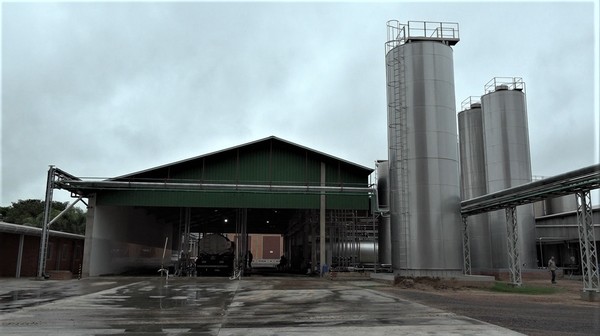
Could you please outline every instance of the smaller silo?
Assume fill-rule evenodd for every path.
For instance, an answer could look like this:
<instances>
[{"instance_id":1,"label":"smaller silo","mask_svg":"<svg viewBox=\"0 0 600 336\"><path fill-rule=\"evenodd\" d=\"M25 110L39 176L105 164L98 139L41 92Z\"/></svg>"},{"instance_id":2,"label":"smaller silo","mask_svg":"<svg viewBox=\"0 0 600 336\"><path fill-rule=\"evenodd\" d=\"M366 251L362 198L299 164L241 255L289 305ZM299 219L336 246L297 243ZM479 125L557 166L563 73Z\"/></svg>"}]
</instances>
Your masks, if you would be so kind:
<instances>
[{"instance_id":1,"label":"smaller silo","mask_svg":"<svg viewBox=\"0 0 600 336\"><path fill-rule=\"evenodd\" d=\"M525 84L520 77L496 77L485 85L485 93L481 98L483 118L483 132L486 160L487 194L528 183L532 181L527 112L525 94ZM517 214L519 242L521 253L521 262L525 268L535 267L536 263L535 242L536 244L534 213L532 204L517 207ZM508 268L507 235L505 211L501 210L489 213L489 218L492 248L492 262L494 268Z\"/></svg>"},{"instance_id":2,"label":"smaller silo","mask_svg":"<svg viewBox=\"0 0 600 336\"><path fill-rule=\"evenodd\" d=\"M487 184L485 169L485 152L483 134L483 124L480 97L469 97L461 103L461 111L458 115L459 145L460 153L461 194L463 201L481 196L486 194ZM487 214L481 214L468 217L470 246L471 266L475 272L491 268L491 246L489 224Z\"/></svg>"}]
</instances>

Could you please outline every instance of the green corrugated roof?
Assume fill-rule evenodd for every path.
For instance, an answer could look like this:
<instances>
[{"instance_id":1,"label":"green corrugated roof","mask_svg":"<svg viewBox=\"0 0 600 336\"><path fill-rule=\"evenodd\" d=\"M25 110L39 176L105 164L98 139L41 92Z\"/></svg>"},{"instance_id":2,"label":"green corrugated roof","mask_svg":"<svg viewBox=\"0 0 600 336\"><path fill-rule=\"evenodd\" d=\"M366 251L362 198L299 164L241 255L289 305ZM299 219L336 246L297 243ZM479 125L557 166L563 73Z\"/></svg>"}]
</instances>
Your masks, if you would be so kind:
<instances>
[{"instance_id":1,"label":"green corrugated roof","mask_svg":"<svg viewBox=\"0 0 600 336\"><path fill-rule=\"evenodd\" d=\"M283 139L275 136L270 136L265 138L225 149L194 157L155 167L113 178L116 180L127 178L135 178L148 173L175 166L193 163L204 158L224 154L243 148L248 148L255 145L269 142L274 143L279 143L283 145L287 145L288 148L294 148L299 150L303 150L315 157L321 157L333 160L338 161L346 167L352 167L355 169L364 170L369 175L375 170L328 154Z\"/></svg>"},{"instance_id":2,"label":"green corrugated roof","mask_svg":"<svg viewBox=\"0 0 600 336\"><path fill-rule=\"evenodd\" d=\"M260 140L184 160L113 178L109 181L189 183L241 185L280 186L320 186L321 162L326 166L326 187L368 187L369 176L374 170L273 136ZM319 208L319 196L314 193L291 192L287 193L271 193L266 190L259 192L237 191L229 189L225 190L166 191L140 190L97 190L99 204L109 205L148 206L228 207L249 208ZM327 193L327 207L335 209L368 209L368 193Z\"/></svg>"}]
</instances>

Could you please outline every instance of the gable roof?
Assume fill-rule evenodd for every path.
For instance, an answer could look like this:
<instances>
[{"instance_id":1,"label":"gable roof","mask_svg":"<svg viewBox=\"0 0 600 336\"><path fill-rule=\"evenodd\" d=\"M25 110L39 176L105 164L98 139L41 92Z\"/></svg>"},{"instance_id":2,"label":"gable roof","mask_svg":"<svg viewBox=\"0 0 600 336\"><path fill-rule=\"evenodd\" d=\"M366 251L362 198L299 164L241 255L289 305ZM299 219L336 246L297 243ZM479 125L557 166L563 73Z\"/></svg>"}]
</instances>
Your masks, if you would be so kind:
<instances>
[{"instance_id":1,"label":"gable roof","mask_svg":"<svg viewBox=\"0 0 600 336\"><path fill-rule=\"evenodd\" d=\"M247 147L264 142L271 141L275 141L289 146L294 148L301 149L319 156L332 160L339 161L340 163L356 169L364 171L363 173L368 174L372 173L374 169L363 166L338 157L315 150L275 136L270 136L265 138L253 141L243 144L212 152L186 159L181 160L166 164L131 173L108 179L111 180L118 180L122 179L133 178L139 175L148 173L173 166L191 162L192 161L200 160L204 158Z\"/></svg>"}]
</instances>

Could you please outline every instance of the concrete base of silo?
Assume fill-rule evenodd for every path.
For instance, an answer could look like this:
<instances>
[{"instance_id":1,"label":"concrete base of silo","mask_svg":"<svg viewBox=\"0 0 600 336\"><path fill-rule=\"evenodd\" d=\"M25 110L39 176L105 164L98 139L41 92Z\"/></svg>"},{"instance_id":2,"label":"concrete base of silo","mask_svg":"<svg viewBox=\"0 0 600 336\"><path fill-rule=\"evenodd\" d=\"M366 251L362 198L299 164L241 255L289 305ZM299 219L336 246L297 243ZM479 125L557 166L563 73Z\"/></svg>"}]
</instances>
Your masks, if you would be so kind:
<instances>
[{"instance_id":1,"label":"concrete base of silo","mask_svg":"<svg viewBox=\"0 0 600 336\"><path fill-rule=\"evenodd\" d=\"M581 292L581 299L586 301L595 302L600 302L600 292L596 291L585 291L585 290Z\"/></svg>"}]
</instances>

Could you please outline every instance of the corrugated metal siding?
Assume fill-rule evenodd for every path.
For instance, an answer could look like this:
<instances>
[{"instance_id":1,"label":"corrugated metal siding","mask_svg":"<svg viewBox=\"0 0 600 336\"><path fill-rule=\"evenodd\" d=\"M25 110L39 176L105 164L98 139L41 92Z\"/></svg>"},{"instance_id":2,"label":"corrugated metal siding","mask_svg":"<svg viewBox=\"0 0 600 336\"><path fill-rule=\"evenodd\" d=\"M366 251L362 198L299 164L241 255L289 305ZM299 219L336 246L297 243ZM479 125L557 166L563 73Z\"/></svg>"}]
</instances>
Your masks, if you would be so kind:
<instances>
[{"instance_id":1,"label":"corrugated metal siding","mask_svg":"<svg viewBox=\"0 0 600 336\"><path fill-rule=\"evenodd\" d=\"M368 187L368 172L347 163L286 143L271 139L211 155L134 175L128 178L134 179L210 183L295 185L308 185L315 186L320 184L321 162L326 163L326 185L331 186L339 186ZM319 195L312 194L254 193L243 193L208 191L195 192L151 191L124 190L126 191L99 191L97 197L98 205L219 207L280 208L315 209L319 207ZM331 209L368 209L368 195L328 195L327 207Z\"/></svg>"}]
</instances>

